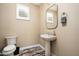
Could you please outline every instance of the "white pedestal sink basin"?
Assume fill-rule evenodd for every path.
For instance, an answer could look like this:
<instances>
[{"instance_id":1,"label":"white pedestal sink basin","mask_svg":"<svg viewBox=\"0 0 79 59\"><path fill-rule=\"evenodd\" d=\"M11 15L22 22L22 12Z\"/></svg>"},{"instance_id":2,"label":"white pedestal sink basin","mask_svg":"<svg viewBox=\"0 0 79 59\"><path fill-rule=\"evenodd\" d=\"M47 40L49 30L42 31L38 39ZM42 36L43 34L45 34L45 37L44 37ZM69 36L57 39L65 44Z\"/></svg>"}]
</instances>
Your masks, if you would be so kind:
<instances>
[{"instance_id":1,"label":"white pedestal sink basin","mask_svg":"<svg viewBox=\"0 0 79 59\"><path fill-rule=\"evenodd\" d=\"M51 34L43 34L39 36L41 37L41 38L47 41L54 41L56 37L57 36L55 36Z\"/></svg>"},{"instance_id":2,"label":"white pedestal sink basin","mask_svg":"<svg viewBox=\"0 0 79 59\"><path fill-rule=\"evenodd\" d=\"M51 53L50 48L50 41L54 41L56 38L57 37L51 34L41 34L40 36L44 41L45 39L45 54L46 56L50 56L51 55L50 51Z\"/></svg>"}]
</instances>

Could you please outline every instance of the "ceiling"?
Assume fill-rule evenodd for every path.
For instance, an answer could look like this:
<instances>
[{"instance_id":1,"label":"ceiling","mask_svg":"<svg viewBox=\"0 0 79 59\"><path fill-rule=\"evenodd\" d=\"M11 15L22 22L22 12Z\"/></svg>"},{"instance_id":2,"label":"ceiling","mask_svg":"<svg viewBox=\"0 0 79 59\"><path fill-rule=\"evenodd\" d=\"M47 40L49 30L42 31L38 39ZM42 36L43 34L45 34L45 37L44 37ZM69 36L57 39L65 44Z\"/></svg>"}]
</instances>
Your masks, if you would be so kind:
<instances>
[{"instance_id":1,"label":"ceiling","mask_svg":"<svg viewBox=\"0 0 79 59\"><path fill-rule=\"evenodd\" d=\"M33 3L34 5L39 6L42 4L40 3Z\"/></svg>"}]
</instances>

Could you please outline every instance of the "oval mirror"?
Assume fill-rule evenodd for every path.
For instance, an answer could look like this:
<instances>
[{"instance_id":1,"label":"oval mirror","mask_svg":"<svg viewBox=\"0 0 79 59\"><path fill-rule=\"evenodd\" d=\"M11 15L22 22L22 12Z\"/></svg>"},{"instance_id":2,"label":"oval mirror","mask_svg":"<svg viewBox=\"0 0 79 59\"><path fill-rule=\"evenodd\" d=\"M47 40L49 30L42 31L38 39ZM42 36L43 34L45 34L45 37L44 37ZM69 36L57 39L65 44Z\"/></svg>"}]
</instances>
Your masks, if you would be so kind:
<instances>
[{"instance_id":1,"label":"oval mirror","mask_svg":"<svg viewBox=\"0 0 79 59\"><path fill-rule=\"evenodd\" d=\"M58 24L58 6L56 4L53 4L49 5L49 6L46 10L46 25L48 29L56 29Z\"/></svg>"}]
</instances>

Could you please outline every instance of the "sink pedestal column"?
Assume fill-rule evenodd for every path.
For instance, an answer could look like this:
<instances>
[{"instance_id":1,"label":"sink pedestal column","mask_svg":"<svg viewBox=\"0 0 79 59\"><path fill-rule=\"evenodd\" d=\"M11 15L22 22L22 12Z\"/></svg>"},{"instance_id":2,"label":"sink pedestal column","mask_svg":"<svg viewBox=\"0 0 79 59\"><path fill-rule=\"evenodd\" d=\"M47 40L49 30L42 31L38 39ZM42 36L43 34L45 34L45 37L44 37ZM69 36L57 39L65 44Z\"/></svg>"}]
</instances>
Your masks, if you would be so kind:
<instances>
[{"instance_id":1,"label":"sink pedestal column","mask_svg":"<svg viewBox=\"0 0 79 59\"><path fill-rule=\"evenodd\" d=\"M51 49L50 45L50 41L45 41L45 56L50 56L51 54L50 47Z\"/></svg>"},{"instance_id":2,"label":"sink pedestal column","mask_svg":"<svg viewBox=\"0 0 79 59\"><path fill-rule=\"evenodd\" d=\"M51 34L43 34L40 36L44 41L45 39L45 55L47 56L51 56L52 54L52 40L53 42L56 38L56 36Z\"/></svg>"}]
</instances>

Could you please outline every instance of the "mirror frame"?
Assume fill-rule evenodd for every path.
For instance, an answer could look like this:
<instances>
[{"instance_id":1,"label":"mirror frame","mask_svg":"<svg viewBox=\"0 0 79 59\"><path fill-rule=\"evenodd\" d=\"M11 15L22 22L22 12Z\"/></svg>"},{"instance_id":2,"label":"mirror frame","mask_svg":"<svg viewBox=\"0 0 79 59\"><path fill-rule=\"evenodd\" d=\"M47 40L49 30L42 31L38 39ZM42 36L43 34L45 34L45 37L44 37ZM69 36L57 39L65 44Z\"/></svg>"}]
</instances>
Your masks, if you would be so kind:
<instances>
[{"instance_id":1,"label":"mirror frame","mask_svg":"<svg viewBox=\"0 0 79 59\"><path fill-rule=\"evenodd\" d=\"M45 15L45 20L46 28L51 30L52 29L56 29L58 26L58 5L57 4L51 4L46 8ZM53 28L48 28L47 25L47 12L49 8L54 6L55 5L57 6L57 25Z\"/></svg>"}]
</instances>

